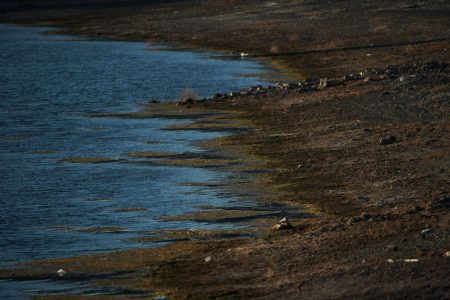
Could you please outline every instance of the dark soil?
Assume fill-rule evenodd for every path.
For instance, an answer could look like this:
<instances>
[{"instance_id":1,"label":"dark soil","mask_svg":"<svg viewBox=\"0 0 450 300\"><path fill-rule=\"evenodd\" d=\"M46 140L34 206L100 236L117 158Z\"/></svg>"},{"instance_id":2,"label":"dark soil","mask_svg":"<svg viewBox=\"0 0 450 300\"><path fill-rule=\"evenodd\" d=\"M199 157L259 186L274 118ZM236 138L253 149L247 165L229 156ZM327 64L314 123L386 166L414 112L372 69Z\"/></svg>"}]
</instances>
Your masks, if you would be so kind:
<instances>
[{"instance_id":1,"label":"dark soil","mask_svg":"<svg viewBox=\"0 0 450 300\"><path fill-rule=\"evenodd\" d=\"M236 112L236 123L244 118L257 130L238 133L216 143L241 156L258 157L267 172L257 178L253 187L267 192L259 201L277 201L306 207L315 217L293 220L294 230L272 231L266 223L266 234L234 239L178 243L159 249L138 250L33 263L30 269L1 271L2 278L53 278L56 266L68 269L69 278L78 274L92 277L119 271L126 272L127 276L102 276L98 283L122 286L177 298L275 299L450 299L450 119L450 70L445 61L449 62L450 3L446 1L266 1L214 1L190 1L167 5L137 6L83 10L43 10L2 14L0 19L7 22L61 24L67 26L69 32L128 39L177 41L184 45L252 53L292 72L297 79L315 76L323 80L310 80L264 88L256 87L208 100L173 106L177 110L191 111L202 118L201 111L223 110ZM193 128L208 127L202 119ZM229 117L230 128L235 121Z\"/></svg>"}]
</instances>

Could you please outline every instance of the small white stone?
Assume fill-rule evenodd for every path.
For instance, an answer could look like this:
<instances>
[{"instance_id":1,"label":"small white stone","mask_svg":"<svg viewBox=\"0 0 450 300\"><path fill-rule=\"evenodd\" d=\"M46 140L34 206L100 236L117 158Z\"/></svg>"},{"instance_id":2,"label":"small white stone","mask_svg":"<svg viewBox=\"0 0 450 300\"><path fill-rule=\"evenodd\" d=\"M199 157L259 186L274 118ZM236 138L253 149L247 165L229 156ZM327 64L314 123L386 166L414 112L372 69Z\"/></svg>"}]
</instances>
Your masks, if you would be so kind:
<instances>
[{"instance_id":1,"label":"small white stone","mask_svg":"<svg viewBox=\"0 0 450 300\"><path fill-rule=\"evenodd\" d=\"M446 251L444 254L444 257L450 257L450 251Z\"/></svg>"},{"instance_id":2,"label":"small white stone","mask_svg":"<svg viewBox=\"0 0 450 300\"><path fill-rule=\"evenodd\" d=\"M60 269L56 272L58 276L63 277L65 276L66 272L64 269Z\"/></svg>"},{"instance_id":3,"label":"small white stone","mask_svg":"<svg viewBox=\"0 0 450 300\"><path fill-rule=\"evenodd\" d=\"M414 263L419 262L419 259L404 259L404 262L410 263Z\"/></svg>"},{"instance_id":4,"label":"small white stone","mask_svg":"<svg viewBox=\"0 0 450 300\"><path fill-rule=\"evenodd\" d=\"M205 262L210 262L212 260L211 256L209 256L205 258Z\"/></svg>"},{"instance_id":5,"label":"small white stone","mask_svg":"<svg viewBox=\"0 0 450 300\"><path fill-rule=\"evenodd\" d=\"M421 230L421 234L424 235L432 233L432 230L428 228L424 228L426 229Z\"/></svg>"}]
</instances>

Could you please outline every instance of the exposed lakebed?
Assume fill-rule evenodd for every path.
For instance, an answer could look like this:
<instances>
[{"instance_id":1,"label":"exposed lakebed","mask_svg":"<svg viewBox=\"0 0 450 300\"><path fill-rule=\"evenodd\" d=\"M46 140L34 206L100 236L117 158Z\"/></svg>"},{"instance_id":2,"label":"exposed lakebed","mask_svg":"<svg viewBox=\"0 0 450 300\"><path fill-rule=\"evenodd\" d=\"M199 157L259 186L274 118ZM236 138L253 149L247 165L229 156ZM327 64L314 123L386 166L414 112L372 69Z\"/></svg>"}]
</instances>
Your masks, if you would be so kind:
<instances>
[{"instance_id":1,"label":"exposed lakebed","mask_svg":"<svg viewBox=\"0 0 450 300\"><path fill-rule=\"evenodd\" d=\"M259 62L247 59L217 59L212 53L163 50L160 45L152 46L145 43L103 40L57 35L44 35L49 29L0 25L0 185L2 212L0 220L0 261L2 267L34 259L60 257L145 246L140 237L150 231L162 230L232 228L234 224L203 221L180 220L172 216L193 212L203 206L232 207L239 201L239 207L251 207L256 205L250 201L246 203L231 191L226 193L215 188L214 183L225 179L229 174L209 168L191 166L184 164L142 163L144 159L179 155L186 152L193 160L204 152L195 143L228 134L222 130L160 130L164 128L174 128L187 121L176 118L124 118L113 114L140 111L149 100L165 101L178 98L187 89L194 91L201 97L210 97L216 92L239 89L264 82L267 78L241 75L266 73L268 68ZM22 288L22 296L43 292L59 291L60 287L49 282L29 283L20 287L10 282L2 282L3 297L18 296L17 290ZM108 117L93 117L88 114L114 113Z\"/></svg>"}]
</instances>

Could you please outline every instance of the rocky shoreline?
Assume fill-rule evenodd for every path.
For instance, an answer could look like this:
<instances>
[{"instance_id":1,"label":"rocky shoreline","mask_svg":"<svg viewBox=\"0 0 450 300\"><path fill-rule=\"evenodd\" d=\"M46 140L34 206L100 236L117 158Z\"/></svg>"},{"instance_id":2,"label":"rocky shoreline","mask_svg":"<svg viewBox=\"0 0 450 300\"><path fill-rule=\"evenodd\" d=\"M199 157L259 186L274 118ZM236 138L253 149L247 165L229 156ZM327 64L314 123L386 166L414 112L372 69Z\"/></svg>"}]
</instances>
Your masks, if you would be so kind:
<instances>
[{"instance_id":1,"label":"rocky shoreline","mask_svg":"<svg viewBox=\"0 0 450 300\"><path fill-rule=\"evenodd\" d=\"M167 105L151 103L145 115L180 114L197 116L197 129L215 120L203 115L202 111L220 110L235 114L226 120L230 124L245 122L257 130L241 132L211 143L243 157L258 157L265 172L256 178L252 188L267 191L261 201L277 202L304 207L316 217L290 220L291 226L281 226L277 232L271 229L276 220L262 225L262 234L237 238L175 243L164 248L126 251L100 255L34 262L24 270L1 270L0 278L34 279L55 278L55 268L65 268L67 279L94 278L99 285L119 286L153 296L196 299L214 298L235 299L257 298L310 299L445 299L450 297L450 167L450 105L449 41L444 36L450 27L448 20L449 5L444 0L418 4L410 0L395 4L385 1L370 4L352 1L343 1L331 7L320 1L299 4L294 1L282 1L271 6L261 1L224 1L198 1L146 7L79 11L21 13L2 15L1 20L28 23L64 24L72 32L132 39L148 39L178 41L202 47L247 51L254 54L277 54L272 62L296 74L300 80L266 87L260 86L218 94L211 99L185 99L181 102ZM377 44L391 44L400 39L412 42L396 47L373 47ZM367 27L354 26L347 20L353 18L355 22L369 20ZM341 49L360 45L359 49L329 51L325 53L317 49ZM297 56L288 53L310 50L314 53ZM245 37L237 36L236 28L248 30ZM438 39L433 43L412 43L425 39ZM176 17L166 17L174 11L178 12ZM225 21L215 26L218 17ZM268 30L264 35L258 34L262 29Z\"/></svg>"},{"instance_id":2,"label":"rocky shoreline","mask_svg":"<svg viewBox=\"0 0 450 300\"><path fill-rule=\"evenodd\" d=\"M178 104L183 105L190 105L207 101L224 101L231 100L240 96L251 98L261 98L278 96L282 95L287 97L287 94L319 91L330 87L343 86L346 82L363 80L366 83L372 81L381 81L385 80L396 81L401 84L407 84L417 80L421 80L427 76L427 73L438 72L447 72L449 64L445 62L431 61L426 62L419 62L412 65L402 65L404 66L389 65L382 69L366 69L358 73L350 73L338 78L332 78L308 79L297 83L291 82L278 83L274 85L268 85L266 88L261 85L251 87L237 91L231 91L224 93L218 93L209 99L205 98L200 100L187 98Z\"/></svg>"}]
</instances>

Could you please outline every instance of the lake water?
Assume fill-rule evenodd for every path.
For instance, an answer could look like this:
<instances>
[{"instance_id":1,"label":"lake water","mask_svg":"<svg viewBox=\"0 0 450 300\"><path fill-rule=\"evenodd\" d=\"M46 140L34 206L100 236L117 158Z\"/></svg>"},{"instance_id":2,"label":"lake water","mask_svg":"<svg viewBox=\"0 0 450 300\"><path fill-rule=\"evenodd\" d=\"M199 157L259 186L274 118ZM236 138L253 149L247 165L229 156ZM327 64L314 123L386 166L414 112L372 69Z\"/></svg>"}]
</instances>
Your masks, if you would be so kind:
<instances>
[{"instance_id":1,"label":"lake water","mask_svg":"<svg viewBox=\"0 0 450 300\"><path fill-rule=\"evenodd\" d=\"M194 142L219 136L221 133L188 131L160 131L162 127L181 122L177 120L153 119L87 118L85 113L138 111L151 99L161 100L176 99L183 89L193 89L203 98L217 93L263 83L263 78L242 75L268 71L265 65L248 59L225 60L213 58L211 53L178 51L154 51L147 43L102 40L43 34L50 29L0 25L0 202L2 209L0 219L0 266L7 266L21 261L52 257L58 257L143 246L129 240L147 230L186 228L212 228L214 224L186 222L162 222L157 219L163 215L174 215L195 210L198 205L231 205L236 199L211 188L191 186L182 183L216 181L222 179L226 174L203 168L157 166L119 162L96 164L59 163L59 159L70 157L106 157L122 159L128 151L159 151L190 152L201 151ZM49 282L27 283L20 286L10 282L1 282L0 287L0 298L19 298L42 292L50 292L62 288ZM120 233L91 233L89 228L120 228ZM127 207L147 208L147 211L116 212Z\"/></svg>"}]
</instances>

